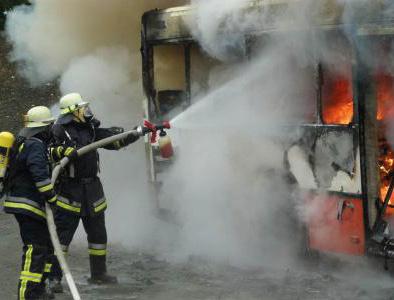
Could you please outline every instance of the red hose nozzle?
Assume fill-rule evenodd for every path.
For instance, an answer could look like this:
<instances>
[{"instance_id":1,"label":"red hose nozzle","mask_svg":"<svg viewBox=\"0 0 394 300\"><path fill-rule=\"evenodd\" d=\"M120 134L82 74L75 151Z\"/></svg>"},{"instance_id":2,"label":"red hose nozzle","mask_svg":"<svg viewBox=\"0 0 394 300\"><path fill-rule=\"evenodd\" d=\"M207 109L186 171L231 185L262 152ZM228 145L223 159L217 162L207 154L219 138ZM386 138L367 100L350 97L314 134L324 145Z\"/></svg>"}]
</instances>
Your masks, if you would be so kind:
<instances>
[{"instance_id":1,"label":"red hose nozzle","mask_svg":"<svg viewBox=\"0 0 394 300\"><path fill-rule=\"evenodd\" d=\"M144 120L144 127L148 128L151 132L151 143L155 143L157 138L157 131L164 131L164 129L171 129L171 126L169 121L165 121L160 125L156 125L152 123L147 120Z\"/></svg>"}]
</instances>

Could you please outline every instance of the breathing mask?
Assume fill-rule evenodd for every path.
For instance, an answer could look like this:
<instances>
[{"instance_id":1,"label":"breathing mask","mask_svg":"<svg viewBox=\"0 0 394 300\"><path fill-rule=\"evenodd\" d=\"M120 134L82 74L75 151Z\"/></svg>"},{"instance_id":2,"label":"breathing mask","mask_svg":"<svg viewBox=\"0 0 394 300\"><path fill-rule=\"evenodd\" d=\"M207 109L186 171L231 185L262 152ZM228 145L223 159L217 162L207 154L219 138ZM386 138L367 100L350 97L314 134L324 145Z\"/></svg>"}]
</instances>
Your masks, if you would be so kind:
<instances>
[{"instance_id":1,"label":"breathing mask","mask_svg":"<svg viewBox=\"0 0 394 300\"><path fill-rule=\"evenodd\" d=\"M84 105L80 105L74 112L74 115L78 121L83 122L81 123L86 123L90 122L93 118L94 116L88 104L82 104Z\"/></svg>"}]
</instances>

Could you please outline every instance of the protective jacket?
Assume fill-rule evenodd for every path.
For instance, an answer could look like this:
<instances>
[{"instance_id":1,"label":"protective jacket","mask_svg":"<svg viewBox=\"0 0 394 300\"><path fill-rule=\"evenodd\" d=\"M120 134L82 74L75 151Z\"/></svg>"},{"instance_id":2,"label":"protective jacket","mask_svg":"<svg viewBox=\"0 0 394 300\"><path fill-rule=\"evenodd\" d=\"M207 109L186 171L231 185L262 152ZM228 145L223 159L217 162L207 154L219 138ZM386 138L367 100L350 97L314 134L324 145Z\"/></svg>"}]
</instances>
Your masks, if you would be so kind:
<instances>
[{"instance_id":1,"label":"protective jacket","mask_svg":"<svg viewBox=\"0 0 394 300\"><path fill-rule=\"evenodd\" d=\"M56 200L56 196L51 180L50 166L49 164L47 146L45 142L37 137L31 137L26 139L22 143L18 145L17 153L10 167L6 196L5 194L4 211L7 213L27 215L41 220L46 218L45 209L45 200L53 204ZM23 138L19 136L16 140L22 140Z\"/></svg>"},{"instance_id":2,"label":"protective jacket","mask_svg":"<svg viewBox=\"0 0 394 300\"><path fill-rule=\"evenodd\" d=\"M62 210L83 216L91 216L96 215L104 211L107 206L106 201L101 182L98 176L99 170L99 155L97 151L93 151L78 158L70 163L60 179L58 189L58 194L57 206ZM86 123L79 123L72 119L60 118L53 127L53 134L56 144L79 149L94 142L111 136L120 133L119 128L100 128L100 122L96 120ZM109 145L103 148L110 150L117 150L137 140L137 136L126 142L122 141Z\"/></svg>"}]
</instances>

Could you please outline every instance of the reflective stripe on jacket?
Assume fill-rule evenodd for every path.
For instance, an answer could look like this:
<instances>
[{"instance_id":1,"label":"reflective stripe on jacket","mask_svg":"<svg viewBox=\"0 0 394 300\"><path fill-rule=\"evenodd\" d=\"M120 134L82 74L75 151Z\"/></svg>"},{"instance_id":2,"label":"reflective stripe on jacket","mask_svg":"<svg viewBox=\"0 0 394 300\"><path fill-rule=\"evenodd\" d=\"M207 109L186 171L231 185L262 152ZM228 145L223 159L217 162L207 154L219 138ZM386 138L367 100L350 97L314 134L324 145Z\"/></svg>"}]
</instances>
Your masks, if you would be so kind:
<instances>
[{"instance_id":1,"label":"reflective stripe on jacket","mask_svg":"<svg viewBox=\"0 0 394 300\"><path fill-rule=\"evenodd\" d=\"M36 201L31 200L26 198L18 197L6 196L6 198L4 202L4 210L8 213L18 213L25 214L33 216L38 216L44 218L46 218L45 207L41 205Z\"/></svg>"},{"instance_id":2,"label":"reflective stripe on jacket","mask_svg":"<svg viewBox=\"0 0 394 300\"><path fill-rule=\"evenodd\" d=\"M93 216L98 214L104 212L107 207L107 204L102 185L100 180L97 176L88 180L78 179L68 179L62 178L59 183L59 193L56 204L58 208L67 212L83 216Z\"/></svg>"},{"instance_id":3,"label":"reflective stripe on jacket","mask_svg":"<svg viewBox=\"0 0 394 300\"><path fill-rule=\"evenodd\" d=\"M56 201L56 195L50 179L50 171L47 152L47 145L41 140L35 137L32 137L25 140L21 147L19 147L19 152L11 166L10 173L9 186L4 203L4 211L7 213L28 215L39 219L46 218L45 209L45 201L52 203Z\"/></svg>"}]
</instances>

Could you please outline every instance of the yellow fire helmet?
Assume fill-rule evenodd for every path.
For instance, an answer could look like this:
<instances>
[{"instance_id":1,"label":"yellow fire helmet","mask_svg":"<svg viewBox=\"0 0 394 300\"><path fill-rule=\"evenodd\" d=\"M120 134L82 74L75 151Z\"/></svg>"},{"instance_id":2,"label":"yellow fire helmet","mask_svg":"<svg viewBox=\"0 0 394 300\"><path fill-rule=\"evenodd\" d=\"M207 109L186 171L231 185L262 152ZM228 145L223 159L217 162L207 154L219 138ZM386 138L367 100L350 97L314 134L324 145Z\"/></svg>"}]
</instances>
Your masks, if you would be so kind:
<instances>
[{"instance_id":1,"label":"yellow fire helmet","mask_svg":"<svg viewBox=\"0 0 394 300\"><path fill-rule=\"evenodd\" d=\"M25 127L28 128L35 128L47 126L55 121L54 117L52 115L51 111L45 106L37 106L30 109L25 116Z\"/></svg>"},{"instance_id":2,"label":"yellow fire helmet","mask_svg":"<svg viewBox=\"0 0 394 300\"><path fill-rule=\"evenodd\" d=\"M70 93L65 95L61 98L59 102L60 110L61 115L63 115L74 112L76 110L81 107L86 106L90 103L85 101L84 101L82 97L79 93Z\"/></svg>"}]
</instances>

